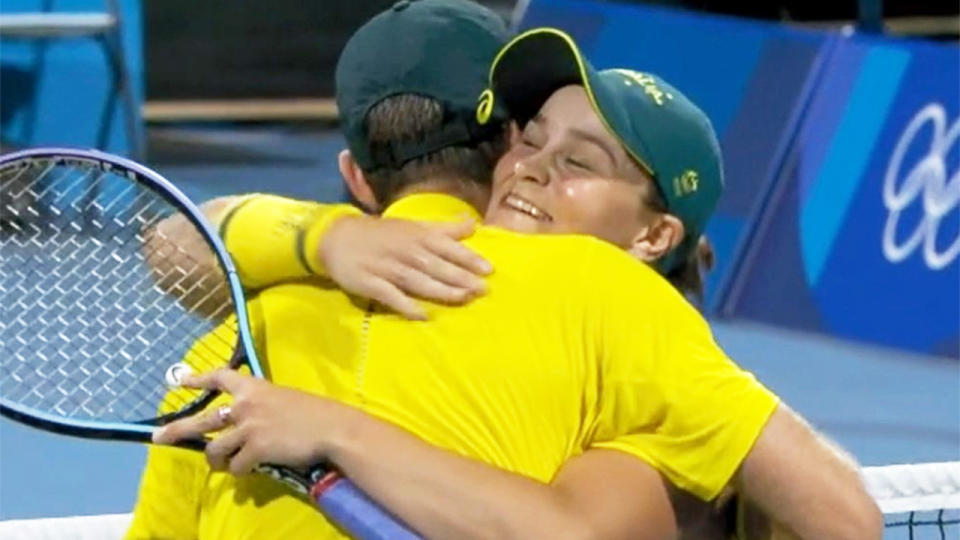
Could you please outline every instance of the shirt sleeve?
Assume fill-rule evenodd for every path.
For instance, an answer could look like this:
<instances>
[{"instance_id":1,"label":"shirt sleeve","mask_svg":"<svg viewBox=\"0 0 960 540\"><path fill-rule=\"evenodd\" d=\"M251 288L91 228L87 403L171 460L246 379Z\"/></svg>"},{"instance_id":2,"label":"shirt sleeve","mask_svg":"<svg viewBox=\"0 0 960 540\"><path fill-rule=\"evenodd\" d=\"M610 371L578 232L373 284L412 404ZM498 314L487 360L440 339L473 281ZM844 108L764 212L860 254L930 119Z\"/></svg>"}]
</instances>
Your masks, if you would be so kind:
<instances>
[{"instance_id":1,"label":"shirt sleeve","mask_svg":"<svg viewBox=\"0 0 960 540\"><path fill-rule=\"evenodd\" d=\"M233 207L228 209L220 225L220 234L233 258L242 282L247 288L259 288L284 281L303 278L312 274L325 275L325 269L314 255L327 229L338 218L349 215L361 215L362 211L348 204L329 204L291 199L277 196L260 194L240 199Z\"/></svg>"},{"instance_id":2,"label":"shirt sleeve","mask_svg":"<svg viewBox=\"0 0 960 540\"><path fill-rule=\"evenodd\" d=\"M592 256L594 272L603 272L609 279L600 280L596 306L596 335L602 359L602 387L594 446L622 451L640 458L659 470L673 483L705 500L712 500L726 486L749 452L778 403L777 397L728 358L714 340L707 322L674 288L653 270L633 260L613 260L620 256Z\"/></svg>"},{"instance_id":3,"label":"shirt sleeve","mask_svg":"<svg viewBox=\"0 0 960 540\"><path fill-rule=\"evenodd\" d=\"M130 540L162 538L169 539L197 539L200 504L200 494L209 470L202 453L176 448L151 445L148 450L146 465L142 476L131 525L124 538Z\"/></svg>"},{"instance_id":4,"label":"shirt sleeve","mask_svg":"<svg viewBox=\"0 0 960 540\"><path fill-rule=\"evenodd\" d=\"M142 475L132 521L124 539L130 540L147 539L193 539L198 537L201 502L211 471L203 453L169 446L149 445L146 462ZM224 349L216 353L218 358L224 358L235 341L235 321L230 317L196 342L183 360L194 367L205 365L202 355L204 351L216 351L219 347ZM255 298L247 303L247 310L253 339L259 354L262 354L264 327L262 309L259 300ZM198 396L200 391L180 388L171 391L160 404L158 413L164 414L173 412L179 404L185 403ZM225 394L218 397L208 406L208 410L229 402L229 397Z\"/></svg>"}]
</instances>

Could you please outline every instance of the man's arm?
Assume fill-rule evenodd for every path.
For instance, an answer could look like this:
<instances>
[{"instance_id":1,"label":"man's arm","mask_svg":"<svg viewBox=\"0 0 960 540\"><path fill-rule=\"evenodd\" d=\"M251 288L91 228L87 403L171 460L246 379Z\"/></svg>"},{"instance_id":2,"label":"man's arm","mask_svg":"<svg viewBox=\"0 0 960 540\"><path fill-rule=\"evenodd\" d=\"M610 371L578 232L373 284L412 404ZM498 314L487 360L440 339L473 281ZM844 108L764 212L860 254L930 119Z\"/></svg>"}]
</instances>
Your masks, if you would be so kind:
<instances>
[{"instance_id":1,"label":"man's arm","mask_svg":"<svg viewBox=\"0 0 960 540\"><path fill-rule=\"evenodd\" d=\"M404 441L389 432L394 426L358 423L356 430L333 449L330 456L358 485L430 538L479 538L502 539L546 538L557 539L667 539L677 537L676 523L668 495L657 471L634 457L617 451L591 450L566 462L554 480L548 485L443 451L414 438Z\"/></svg>"},{"instance_id":2,"label":"man's arm","mask_svg":"<svg viewBox=\"0 0 960 540\"><path fill-rule=\"evenodd\" d=\"M207 457L213 469L227 469L236 474L248 473L256 463L270 462L302 468L326 457L369 495L427 538L673 539L676 529L669 499L659 474L643 461L618 451L590 450L566 463L550 485L470 459L431 445L404 430L344 404L221 369L213 374L186 379L185 384L195 387L221 389L233 395L231 427L207 447ZM217 414L207 414L174 422L155 435L156 442L165 443L223 428Z\"/></svg>"},{"instance_id":3,"label":"man's arm","mask_svg":"<svg viewBox=\"0 0 960 540\"><path fill-rule=\"evenodd\" d=\"M592 274L604 273L606 279L597 281L594 293L598 301L596 317L607 357L606 394L601 404L597 446L619 449L642 457L662 471L672 483L708 501L716 497L732 482L774 522L805 540L866 539L881 537L880 514L852 463L823 443L806 424L749 374L730 361L716 343L705 320L689 303L659 280L650 279L651 269L622 263L623 255L598 243L596 251L584 257Z\"/></svg>"},{"instance_id":4,"label":"man's arm","mask_svg":"<svg viewBox=\"0 0 960 540\"><path fill-rule=\"evenodd\" d=\"M808 437L812 431L800 417L782 405L772 416L766 428L725 494L710 504L668 485L672 503L680 525L682 540L728 540L731 534L742 540L799 540L804 538L879 538L882 534L882 518L872 501L868 501L859 477L859 467L852 457L820 434ZM809 481L810 474L829 474L836 485L828 494L818 491L803 492L801 485ZM804 454L823 454L812 460L818 465L811 470L797 470L796 456L789 456L793 452ZM826 512L850 516L835 524L810 522L808 516ZM787 474L780 478L773 478L766 470L772 467L782 467ZM775 520L772 515L792 523L804 523L804 528L790 528ZM822 487L830 483L829 479L817 481ZM811 509L809 505L818 505L822 508ZM781 430L796 433L784 435ZM775 448L783 443L787 448Z\"/></svg>"},{"instance_id":5,"label":"man's arm","mask_svg":"<svg viewBox=\"0 0 960 540\"><path fill-rule=\"evenodd\" d=\"M744 462L736 478L736 483L740 491L752 504L800 538L821 539L880 539L883 533L883 518L875 502L866 490L856 463L837 448L818 435L793 411L781 404L771 417Z\"/></svg>"}]
</instances>

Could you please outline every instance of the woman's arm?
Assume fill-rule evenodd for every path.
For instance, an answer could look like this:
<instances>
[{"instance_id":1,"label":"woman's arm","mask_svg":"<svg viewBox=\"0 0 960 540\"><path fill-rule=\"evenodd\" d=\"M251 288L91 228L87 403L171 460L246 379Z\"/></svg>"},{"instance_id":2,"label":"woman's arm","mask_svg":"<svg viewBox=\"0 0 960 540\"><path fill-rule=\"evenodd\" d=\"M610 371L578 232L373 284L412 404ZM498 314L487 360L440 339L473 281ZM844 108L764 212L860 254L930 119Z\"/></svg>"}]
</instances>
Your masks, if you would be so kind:
<instances>
[{"instance_id":1,"label":"woman's arm","mask_svg":"<svg viewBox=\"0 0 960 540\"><path fill-rule=\"evenodd\" d=\"M347 216L332 223L321 238L306 249L315 265L324 267L324 272L345 292L376 301L411 319L425 320L425 311L412 297L453 305L464 304L486 292L484 277L492 272L492 265L458 241L473 234L474 224L471 220L454 223L431 223L365 216Z\"/></svg>"},{"instance_id":2,"label":"woman's arm","mask_svg":"<svg viewBox=\"0 0 960 540\"><path fill-rule=\"evenodd\" d=\"M142 232L143 238L142 254L156 284L161 291L176 298L188 310L205 317L218 316L222 306L230 303L230 293L216 258L209 245L196 228L183 214L177 213L162 220ZM225 197L204 203L201 208L210 221L218 223L231 206L239 201L240 197Z\"/></svg>"},{"instance_id":3,"label":"woman's arm","mask_svg":"<svg viewBox=\"0 0 960 540\"><path fill-rule=\"evenodd\" d=\"M220 389L234 395L230 428L208 446L207 457L212 467L240 474L249 472L256 463L270 462L303 468L326 457L370 496L428 538L585 538L674 538L677 532L667 492L659 474L644 462L617 451L591 450L567 463L549 485L478 462L428 444L404 430L343 404L228 371L219 371L187 381L191 386ZM155 442L166 443L224 428L217 413L177 421L156 433Z\"/></svg>"},{"instance_id":4,"label":"woman's arm","mask_svg":"<svg viewBox=\"0 0 960 540\"><path fill-rule=\"evenodd\" d=\"M458 242L473 233L473 221L453 223L425 223L365 216L349 205L302 201L270 195L254 195L218 197L199 205L205 217L217 228L233 258L245 288L256 289L277 283L319 275L330 278L348 293L377 301L411 319L424 319L424 311L411 297L452 304L462 304L485 292L484 276L493 271L488 262ZM191 298L228 299L226 288L211 291L210 286L222 282L218 265L206 243L184 216L176 213L143 232L145 239L144 253L160 288L166 292L173 292L175 287L191 291Z\"/></svg>"}]
</instances>

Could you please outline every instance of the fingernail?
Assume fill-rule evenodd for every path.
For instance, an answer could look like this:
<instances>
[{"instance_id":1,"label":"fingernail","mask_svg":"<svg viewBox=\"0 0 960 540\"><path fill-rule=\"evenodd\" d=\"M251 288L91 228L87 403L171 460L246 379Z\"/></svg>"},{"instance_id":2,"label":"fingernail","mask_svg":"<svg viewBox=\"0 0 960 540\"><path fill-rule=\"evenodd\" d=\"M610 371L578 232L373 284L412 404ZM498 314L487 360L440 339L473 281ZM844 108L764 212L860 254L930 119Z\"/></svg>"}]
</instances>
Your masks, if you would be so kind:
<instances>
[{"instance_id":1,"label":"fingernail","mask_svg":"<svg viewBox=\"0 0 960 540\"><path fill-rule=\"evenodd\" d=\"M166 428L159 428L154 431L150 439L155 443L162 441L166 432Z\"/></svg>"}]
</instances>

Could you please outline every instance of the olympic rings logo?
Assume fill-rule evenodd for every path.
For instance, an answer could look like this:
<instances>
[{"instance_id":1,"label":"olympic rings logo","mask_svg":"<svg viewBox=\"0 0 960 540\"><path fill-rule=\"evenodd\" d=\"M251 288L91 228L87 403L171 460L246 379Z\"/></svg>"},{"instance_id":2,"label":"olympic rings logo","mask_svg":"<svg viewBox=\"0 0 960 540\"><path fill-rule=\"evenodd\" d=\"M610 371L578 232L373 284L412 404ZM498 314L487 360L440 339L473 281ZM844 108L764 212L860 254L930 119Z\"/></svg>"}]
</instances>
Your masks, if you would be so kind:
<instances>
[{"instance_id":1,"label":"olympic rings logo","mask_svg":"<svg viewBox=\"0 0 960 540\"><path fill-rule=\"evenodd\" d=\"M940 103L930 103L918 112L907 126L897 143L887 167L883 189L883 202L889 212L883 232L883 253L890 262L898 263L906 259L921 246L925 263L931 270L940 270L951 264L960 254L960 233L945 250L939 250L937 240L940 223L946 215L960 206L960 167L948 176L946 157L960 137L960 117L947 127L946 111ZM928 151L907 173L900 182L904 157L919 132L928 124L933 128L933 134ZM897 236L902 212L922 197L923 217L904 241L898 241Z\"/></svg>"}]
</instances>

